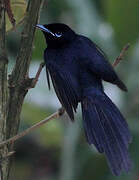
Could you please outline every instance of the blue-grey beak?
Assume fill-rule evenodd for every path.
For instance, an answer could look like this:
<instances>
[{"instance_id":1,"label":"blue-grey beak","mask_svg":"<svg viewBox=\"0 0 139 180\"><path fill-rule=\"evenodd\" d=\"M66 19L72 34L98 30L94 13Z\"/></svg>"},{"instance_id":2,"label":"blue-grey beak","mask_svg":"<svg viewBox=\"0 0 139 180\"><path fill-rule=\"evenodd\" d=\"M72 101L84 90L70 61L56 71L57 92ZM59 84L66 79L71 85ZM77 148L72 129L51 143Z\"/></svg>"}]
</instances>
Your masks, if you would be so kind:
<instances>
[{"instance_id":1,"label":"blue-grey beak","mask_svg":"<svg viewBox=\"0 0 139 180\"><path fill-rule=\"evenodd\" d=\"M45 26L37 24L36 27L43 31L48 33L52 35L53 36L55 36L55 34L45 27Z\"/></svg>"}]
</instances>

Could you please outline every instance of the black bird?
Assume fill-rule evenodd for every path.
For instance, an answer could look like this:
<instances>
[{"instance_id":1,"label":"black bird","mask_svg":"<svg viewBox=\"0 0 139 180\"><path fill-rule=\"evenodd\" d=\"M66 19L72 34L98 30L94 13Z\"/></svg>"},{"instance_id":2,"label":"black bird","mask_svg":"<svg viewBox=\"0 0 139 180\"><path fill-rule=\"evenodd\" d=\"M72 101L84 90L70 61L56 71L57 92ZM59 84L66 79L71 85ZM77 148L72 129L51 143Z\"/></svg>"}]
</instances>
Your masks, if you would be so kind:
<instances>
[{"instance_id":1,"label":"black bird","mask_svg":"<svg viewBox=\"0 0 139 180\"><path fill-rule=\"evenodd\" d=\"M77 109L78 103L81 103L83 120L83 124L87 141L90 145L94 144L97 149L100 153L104 153L107 159L108 164L111 170L114 175L120 175L121 171L123 170L127 172L131 169L131 162L128 151L128 146L131 141L131 135L127 123L125 119L118 109L111 100L104 92L102 80L106 81L118 86L122 91L127 91L127 89L123 82L121 81L111 65L109 63L105 55L99 47L89 39L87 37L80 35L76 33L68 26L64 24L58 23L53 24L43 25L37 25L37 28L41 29L46 39L47 47L44 52L44 58L46 65L47 79L49 88L50 90L50 83L49 76L51 77L54 88L58 98L64 108L72 121L74 120L74 113Z\"/></svg>"}]
</instances>

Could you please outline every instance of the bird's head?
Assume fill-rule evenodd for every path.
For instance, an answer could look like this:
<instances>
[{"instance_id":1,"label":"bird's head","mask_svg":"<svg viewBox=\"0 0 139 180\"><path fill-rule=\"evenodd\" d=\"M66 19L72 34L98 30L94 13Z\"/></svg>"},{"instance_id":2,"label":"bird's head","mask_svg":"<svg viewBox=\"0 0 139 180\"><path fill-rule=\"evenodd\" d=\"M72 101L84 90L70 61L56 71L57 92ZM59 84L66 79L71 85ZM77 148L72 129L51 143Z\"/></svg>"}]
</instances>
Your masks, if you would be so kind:
<instances>
[{"instance_id":1,"label":"bird's head","mask_svg":"<svg viewBox=\"0 0 139 180\"><path fill-rule=\"evenodd\" d=\"M53 23L55 24L41 25L36 25L36 27L40 29L43 33L45 37L47 45L49 46L47 47L56 48L61 48L61 47L66 45L74 40L76 36L75 32L68 26L64 24L60 23Z\"/></svg>"}]
</instances>

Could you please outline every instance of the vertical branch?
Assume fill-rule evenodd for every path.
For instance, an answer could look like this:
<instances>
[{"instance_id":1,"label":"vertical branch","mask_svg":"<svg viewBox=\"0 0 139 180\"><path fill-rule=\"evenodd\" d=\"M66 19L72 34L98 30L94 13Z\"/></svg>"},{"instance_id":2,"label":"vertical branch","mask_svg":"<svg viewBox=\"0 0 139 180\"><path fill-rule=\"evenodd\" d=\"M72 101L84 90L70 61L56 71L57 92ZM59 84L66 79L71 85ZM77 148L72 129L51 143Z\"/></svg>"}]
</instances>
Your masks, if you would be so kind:
<instances>
[{"instance_id":1,"label":"vertical branch","mask_svg":"<svg viewBox=\"0 0 139 180\"><path fill-rule=\"evenodd\" d=\"M23 30L21 34L21 39L19 51L17 57L15 66L9 78L9 88L8 111L7 124L6 133L6 137L8 138L17 134L19 127L20 119L20 115L22 107L23 102L26 94L27 94L28 90L24 86L28 80L29 79L28 74L29 67L32 53L32 49L34 36L35 30L35 26L38 20L40 11L42 5L44 0L29 0L28 2L28 6L26 12L26 16L24 22ZM13 144L8 146L8 148L9 152L13 150ZM9 174L10 168L10 164L9 167L8 172Z\"/></svg>"},{"instance_id":2,"label":"vertical branch","mask_svg":"<svg viewBox=\"0 0 139 180\"><path fill-rule=\"evenodd\" d=\"M25 81L28 77L28 70L29 68L32 51L32 47L35 29L35 26L38 20L40 10L43 0L29 0L25 19L24 24L23 30L21 34L21 40L19 52L17 57L15 66L11 75L9 79L10 94L9 103L9 109L7 123L8 123L7 134L7 138L8 138L16 134L18 130L21 109L25 95L26 95L27 91L23 86L25 82Z\"/></svg>"},{"instance_id":3,"label":"vertical branch","mask_svg":"<svg viewBox=\"0 0 139 180\"><path fill-rule=\"evenodd\" d=\"M20 116L21 110L25 95L26 95L28 91L23 86L25 81L28 80L28 71L30 63L32 51L32 47L36 23L37 23L41 7L41 5L44 0L29 0L23 29L21 36L21 41L19 50L15 66L9 79L9 84L7 87L7 68L8 62L6 54L5 41L5 9L4 4L5 0L0 0L0 141L7 140L5 139L16 134L17 133L20 121ZM7 156L9 153L13 148L14 147L5 145L4 147L0 148L0 179L3 180L8 180L8 177L11 164L9 159Z\"/></svg>"},{"instance_id":4,"label":"vertical branch","mask_svg":"<svg viewBox=\"0 0 139 180\"><path fill-rule=\"evenodd\" d=\"M7 79L7 66L8 62L6 53L5 42L5 15L4 4L4 0L0 0L0 140L5 140L6 138L6 128L7 110L7 98L8 94ZM4 156L6 156L7 152L7 146L4 146L4 147L0 149L0 163L1 161L0 167L0 179L6 179L7 177L7 160L3 162L3 161L1 162Z\"/></svg>"}]
</instances>

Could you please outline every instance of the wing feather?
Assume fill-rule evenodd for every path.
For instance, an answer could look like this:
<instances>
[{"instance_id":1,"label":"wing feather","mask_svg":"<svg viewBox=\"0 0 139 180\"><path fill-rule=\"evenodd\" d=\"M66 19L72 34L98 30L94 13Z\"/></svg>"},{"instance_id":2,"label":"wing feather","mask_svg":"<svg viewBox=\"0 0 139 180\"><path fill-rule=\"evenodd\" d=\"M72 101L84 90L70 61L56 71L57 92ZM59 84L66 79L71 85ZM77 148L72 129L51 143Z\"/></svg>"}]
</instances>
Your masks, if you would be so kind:
<instances>
[{"instance_id":1,"label":"wing feather","mask_svg":"<svg viewBox=\"0 0 139 180\"><path fill-rule=\"evenodd\" d=\"M70 77L71 75L67 72L60 69L55 65L50 65L49 63L49 71L52 81L54 88L59 100L64 108L65 108L69 116L72 121L74 120L74 110L75 112L78 104L78 94L76 90L72 85L72 78Z\"/></svg>"},{"instance_id":2,"label":"wing feather","mask_svg":"<svg viewBox=\"0 0 139 180\"><path fill-rule=\"evenodd\" d=\"M83 36L80 36L81 44L81 48L83 48L85 53L80 55L82 56L82 57L80 61L81 66L84 68L86 67L87 71L89 71L93 73L93 74L99 78L103 79L105 81L109 82L113 84L115 84L121 89L125 91L127 91L127 89L123 82L121 81L110 63L109 64L108 59L104 53L97 45L87 38Z\"/></svg>"}]
</instances>

